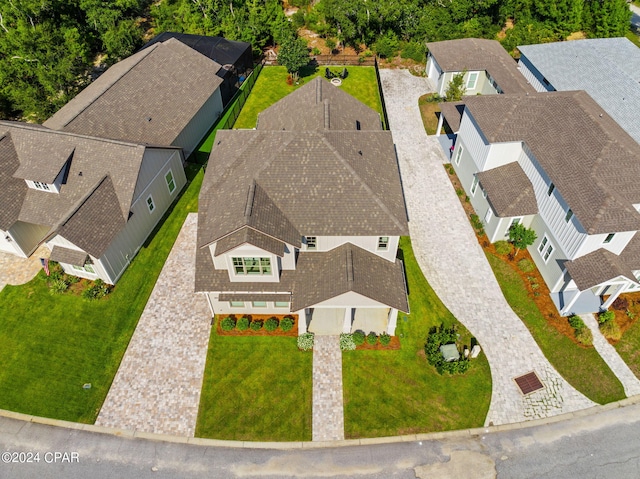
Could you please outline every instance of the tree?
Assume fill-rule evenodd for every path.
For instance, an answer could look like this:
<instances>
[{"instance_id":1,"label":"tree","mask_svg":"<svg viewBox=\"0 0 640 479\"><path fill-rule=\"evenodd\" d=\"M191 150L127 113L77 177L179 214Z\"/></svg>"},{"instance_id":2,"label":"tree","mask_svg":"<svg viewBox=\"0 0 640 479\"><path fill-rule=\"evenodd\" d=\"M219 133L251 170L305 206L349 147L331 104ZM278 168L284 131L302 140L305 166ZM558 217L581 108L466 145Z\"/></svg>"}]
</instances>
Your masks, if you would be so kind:
<instances>
[{"instance_id":1,"label":"tree","mask_svg":"<svg viewBox=\"0 0 640 479\"><path fill-rule=\"evenodd\" d=\"M533 244L537 237L537 236L534 230L527 228L521 223L517 223L509 228L509 240L512 242L516 249L515 255L516 257L520 249L523 249Z\"/></svg>"},{"instance_id":2,"label":"tree","mask_svg":"<svg viewBox=\"0 0 640 479\"><path fill-rule=\"evenodd\" d=\"M449 83L445 92L445 101L460 101L466 92L466 88L464 82L464 78L466 74L466 69L464 71L454 75L452 79Z\"/></svg>"},{"instance_id":3,"label":"tree","mask_svg":"<svg viewBox=\"0 0 640 479\"><path fill-rule=\"evenodd\" d=\"M297 78L300 69L309 63L309 54L306 43L302 38L290 37L284 41L279 50L278 55L278 63L286 67L288 72Z\"/></svg>"}]
</instances>

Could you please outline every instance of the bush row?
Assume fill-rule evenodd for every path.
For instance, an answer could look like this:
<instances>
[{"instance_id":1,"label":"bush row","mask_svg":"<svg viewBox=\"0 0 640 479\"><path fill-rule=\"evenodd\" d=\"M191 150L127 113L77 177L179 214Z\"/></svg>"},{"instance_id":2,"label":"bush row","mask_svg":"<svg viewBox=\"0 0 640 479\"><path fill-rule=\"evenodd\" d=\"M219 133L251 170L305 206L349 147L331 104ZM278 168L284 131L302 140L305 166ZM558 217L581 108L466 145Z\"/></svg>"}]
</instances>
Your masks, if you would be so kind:
<instances>
[{"instance_id":1,"label":"bush row","mask_svg":"<svg viewBox=\"0 0 640 479\"><path fill-rule=\"evenodd\" d=\"M344 333L340 335L340 346L342 350L355 350L357 346L365 344L375 345L379 342L383 346L388 346L391 341L391 336L386 333L383 333L378 336L375 332L371 332L367 335L362 331L358 330L353 333Z\"/></svg>"},{"instance_id":2,"label":"bush row","mask_svg":"<svg viewBox=\"0 0 640 479\"><path fill-rule=\"evenodd\" d=\"M575 335L576 340L581 344L587 346L591 346L593 343L593 337L591 332L580 317L576 315L568 316L568 323L573 327Z\"/></svg>"},{"instance_id":3,"label":"bush row","mask_svg":"<svg viewBox=\"0 0 640 479\"><path fill-rule=\"evenodd\" d=\"M81 277L66 274L60 265L55 262L49 262L49 269L50 273L49 278L49 292L53 295L62 294L66 292L72 284L75 284L81 281ZM80 294L84 298L90 300L94 300L103 298L111 292L112 287L100 279L93 281L88 280L86 285Z\"/></svg>"},{"instance_id":4,"label":"bush row","mask_svg":"<svg viewBox=\"0 0 640 479\"><path fill-rule=\"evenodd\" d=\"M280 320L274 317L269 318L265 321L256 319L252 320L250 317L244 316L236 320L235 316L228 316L221 320L221 329L224 331L230 331L235 329L239 331L245 331L249 329L256 331L263 329L269 332L274 332L279 328L284 332L290 331L293 327L294 323L294 319L288 316Z\"/></svg>"}]
</instances>

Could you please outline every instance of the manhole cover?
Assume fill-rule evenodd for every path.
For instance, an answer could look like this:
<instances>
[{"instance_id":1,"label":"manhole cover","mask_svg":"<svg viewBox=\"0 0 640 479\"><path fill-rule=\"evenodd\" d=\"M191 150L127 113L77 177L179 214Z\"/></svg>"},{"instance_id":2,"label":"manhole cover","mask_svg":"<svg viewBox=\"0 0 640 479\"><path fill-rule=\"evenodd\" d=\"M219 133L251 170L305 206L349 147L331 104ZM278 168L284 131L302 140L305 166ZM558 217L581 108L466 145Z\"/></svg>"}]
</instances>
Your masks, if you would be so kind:
<instances>
[{"instance_id":1,"label":"manhole cover","mask_svg":"<svg viewBox=\"0 0 640 479\"><path fill-rule=\"evenodd\" d=\"M544 388L543 384L538 377L534 371L529 373L522 376L516 377L514 380L524 396L534 392Z\"/></svg>"}]
</instances>

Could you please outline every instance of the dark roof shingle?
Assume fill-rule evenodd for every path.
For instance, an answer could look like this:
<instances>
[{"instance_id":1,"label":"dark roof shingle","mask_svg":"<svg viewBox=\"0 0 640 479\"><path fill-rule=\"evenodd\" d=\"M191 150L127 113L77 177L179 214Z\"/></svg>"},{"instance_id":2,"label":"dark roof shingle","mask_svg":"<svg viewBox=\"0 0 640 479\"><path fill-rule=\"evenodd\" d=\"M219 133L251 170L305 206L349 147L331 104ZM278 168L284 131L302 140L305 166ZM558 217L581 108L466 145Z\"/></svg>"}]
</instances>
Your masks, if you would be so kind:
<instances>
[{"instance_id":1,"label":"dark roof shingle","mask_svg":"<svg viewBox=\"0 0 640 479\"><path fill-rule=\"evenodd\" d=\"M498 217L507 217L531 215L538 213L537 203L532 184L518 163L513 162L496 168L477 173L480 184L487 194L487 198L493 210Z\"/></svg>"},{"instance_id":2,"label":"dark roof shingle","mask_svg":"<svg viewBox=\"0 0 640 479\"><path fill-rule=\"evenodd\" d=\"M88 254L86 252L67 248L58 245L54 245L51 251L50 260L62 263L83 267L89 258Z\"/></svg>"},{"instance_id":3,"label":"dark roof shingle","mask_svg":"<svg viewBox=\"0 0 640 479\"><path fill-rule=\"evenodd\" d=\"M636 283L638 282L628 265L617 255L605 249L601 248L571 261L565 261L564 265L580 291L584 291L605 282L621 276L625 277Z\"/></svg>"}]
</instances>

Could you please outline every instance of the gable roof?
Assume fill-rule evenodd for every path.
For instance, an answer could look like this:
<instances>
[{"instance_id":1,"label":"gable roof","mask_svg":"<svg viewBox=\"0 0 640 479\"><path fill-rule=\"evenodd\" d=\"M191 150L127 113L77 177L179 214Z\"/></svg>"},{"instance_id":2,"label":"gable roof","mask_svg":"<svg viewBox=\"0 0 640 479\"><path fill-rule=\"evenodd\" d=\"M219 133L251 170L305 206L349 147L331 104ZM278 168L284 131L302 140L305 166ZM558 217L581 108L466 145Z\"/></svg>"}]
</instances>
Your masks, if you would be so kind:
<instances>
[{"instance_id":1,"label":"gable roof","mask_svg":"<svg viewBox=\"0 0 640 479\"><path fill-rule=\"evenodd\" d=\"M405 207L391 133L387 131L335 132L315 132L243 130L221 130L217 134L200 195L198 246L202 247L244 226L251 226L268 235L299 247L301 234L330 235L404 235L408 230Z\"/></svg>"},{"instance_id":2,"label":"gable roof","mask_svg":"<svg viewBox=\"0 0 640 479\"><path fill-rule=\"evenodd\" d=\"M505 165L482 172L477 173L480 184L487 194L487 199L496 215L500 217L507 217L531 215L538 213L538 209L533 187L528 177L516 161Z\"/></svg>"},{"instance_id":3,"label":"gable roof","mask_svg":"<svg viewBox=\"0 0 640 479\"><path fill-rule=\"evenodd\" d=\"M24 180L16 178L13 175L20 165L17 153L8 130L3 131L5 125L0 125L0 186L0 225L0 229L7 231L18 219L20 212L28 187Z\"/></svg>"},{"instance_id":4,"label":"gable roof","mask_svg":"<svg viewBox=\"0 0 640 479\"><path fill-rule=\"evenodd\" d=\"M427 43L427 48L443 71L448 72L477 71L486 71L496 82L504 93L534 92L535 90L518 70L517 63L507 52L497 40L470 38L459 39Z\"/></svg>"},{"instance_id":5,"label":"gable roof","mask_svg":"<svg viewBox=\"0 0 640 479\"><path fill-rule=\"evenodd\" d=\"M249 244L266 251L270 252L280 257L284 256L285 244L278 240L249 227L243 227L243 228L222 238L217 241L215 251L215 256L219 256L227 252L244 244Z\"/></svg>"},{"instance_id":6,"label":"gable roof","mask_svg":"<svg viewBox=\"0 0 640 479\"><path fill-rule=\"evenodd\" d=\"M88 254L86 252L73 249L66 248L59 245L54 245L51 252L49 260L78 266L83 267L89 258Z\"/></svg>"},{"instance_id":7,"label":"gable roof","mask_svg":"<svg viewBox=\"0 0 640 479\"><path fill-rule=\"evenodd\" d=\"M513 95L490 95L465 98L466 111L471 114L489 142L495 143L520 141L524 142L574 213L588 234L608 233L619 231L634 231L640 229L640 215L632 205L640 203L640 190L637 186L637 179L640 175L640 147L586 92L553 92Z\"/></svg>"},{"instance_id":8,"label":"gable roof","mask_svg":"<svg viewBox=\"0 0 640 479\"><path fill-rule=\"evenodd\" d=\"M285 97L259 114L257 128L261 130L292 130L299 131L322 130L382 130L380 115L375 111L334 85L320 77L316 78Z\"/></svg>"},{"instance_id":9,"label":"gable roof","mask_svg":"<svg viewBox=\"0 0 640 479\"><path fill-rule=\"evenodd\" d=\"M584 291L597 285L621 276L625 277L635 283L639 283L630 269L619 256L605 249L601 248L571 261L565 261L564 265L580 291Z\"/></svg>"},{"instance_id":10,"label":"gable roof","mask_svg":"<svg viewBox=\"0 0 640 479\"><path fill-rule=\"evenodd\" d=\"M530 45L518 47L522 54L551 84L558 91L575 90L584 90L631 136L640 144L640 122L637 115L640 110L640 49L626 38L601 38Z\"/></svg>"},{"instance_id":11,"label":"gable roof","mask_svg":"<svg viewBox=\"0 0 640 479\"><path fill-rule=\"evenodd\" d=\"M217 73L222 66L175 39L171 38L163 43L156 43L114 65L44 123L45 127L91 136L155 145L170 145L223 81Z\"/></svg>"}]
</instances>

